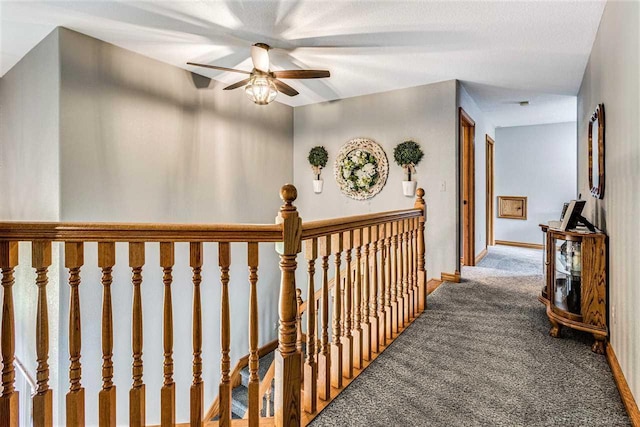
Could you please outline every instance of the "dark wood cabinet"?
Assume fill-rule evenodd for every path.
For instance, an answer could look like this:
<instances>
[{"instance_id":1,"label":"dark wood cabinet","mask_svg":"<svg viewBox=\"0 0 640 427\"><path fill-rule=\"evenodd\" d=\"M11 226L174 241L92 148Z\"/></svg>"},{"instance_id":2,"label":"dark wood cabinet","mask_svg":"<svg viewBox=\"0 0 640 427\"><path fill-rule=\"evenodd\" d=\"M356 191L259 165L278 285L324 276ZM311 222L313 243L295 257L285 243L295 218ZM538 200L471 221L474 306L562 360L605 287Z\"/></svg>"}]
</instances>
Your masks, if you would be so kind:
<instances>
[{"instance_id":1,"label":"dark wood cabinet","mask_svg":"<svg viewBox=\"0 0 640 427\"><path fill-rule=\"evenodd\" d=\"M545 235L544 273L547 285L542 289L539 300L546 305L546 311L551 325L550 336L559 337L561 327L565 326L592 334L596 338L591 350L599 354L604 354L606 340L608 335L607 312L606 234L599 232L590 232L560 231L541 224L540 226Z\"/></svg>"}]
</instances>

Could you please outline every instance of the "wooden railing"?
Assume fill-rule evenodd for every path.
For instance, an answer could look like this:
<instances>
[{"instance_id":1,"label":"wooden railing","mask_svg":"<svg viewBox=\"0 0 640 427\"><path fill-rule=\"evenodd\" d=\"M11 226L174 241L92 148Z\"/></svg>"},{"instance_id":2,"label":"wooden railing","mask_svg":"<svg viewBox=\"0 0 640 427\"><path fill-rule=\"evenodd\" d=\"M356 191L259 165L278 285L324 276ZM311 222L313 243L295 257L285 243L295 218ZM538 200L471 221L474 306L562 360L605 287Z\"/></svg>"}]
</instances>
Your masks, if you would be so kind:
<instances>
[{"instance_id":1,"label":"wooden railing","mask_svg":"<svg viewBox=\"0 0 640 427\"><path fill-rule=\"evenodd\" d=\"M425 307L424 231L425 211L421 188L414 209L303 223L293 203L297 196L295 187L286 184L281 191L282 205L275 225L186 225L0 222L0 264L4 292L2 308L2 393L0 397L0 426L18 427L19 400L15 385L15 337L13 287L20 242L31 242L32 266L36 271L37 303L36 325L37 391L33 398L33 422L35 426L51 426L53 422L53 392L49 385L49 322L47 302L48 269L52 263L52 242L64 242L64 265L69 274L70 299L68 340L70 362L65 425L85 426L85 401L86 397L82 382L82 352L81 269L84 264L84 250L86 242L97 242L98 264L102 277L102 387L97 396L99 426L116 426L116 392L113 355L114 329L111 285L116 261L116 242L127 242L132 291L131 314L132 383L129 393L129 425L146 426L146 391L143 374L143 331L142 282L146 243L158 241L164 296L162 307L163 382L160 392L160 420L162 425L176 425L176 393L187 393L177 389L174 380L172 291L175 243L188 241L192 283L192 383L190 387L190 426L199 426L211 420L203 420L203 346L201 290L204 242L217 244L220 291L220 328L221 350L217 424L231 426L230 345L231 341L229 288L232 244L246 245L249 289L249 409L246 422L251 426L259 426L262 396L272 389L258 379L258 244L274 242L280 257L280 266L278 350L275 355L273 378L275 383L273 423L277 426L297 426L304 423L301 411L311 415L318 411L318 402L326 401L343 386L342 378L348 378L387 343L405 325ZM295 288L296 256L304 247L309 280L308 293L313 303L306 305L306 331L303 335L301 299ZM335 263L334 294L329 311L329 257ZM315 266L319 256L322 261L322 289L316 299ZM301 341L306 338L304 362ZM346 274L341 278L343 254ZM320 331L320 346L316 345L318 327ZM321 308L317 322L316 303Z\"/></svg>"},{"instance_id":2,"label":"wooden railing","mask_svg":"<svg viewBox=\"0 0 640 427\"><path fill-rule=\"evenodd\" d=\"M301 355L303 362L302 406L303 420L309 420L337 394L350 379L378 354L426 307L426 285L424 227L425 217L424 191L420 188L414 209L307 223L302 224L302 237L307 268L307 302L299 302L299 320L306 312L306 324L301 324L297 339L306 338L306 352ZM316 266L321 259L321 289L316 292ZM334 277L329 280L330 256L335 264Z\"/></svg>"}]
</instances>

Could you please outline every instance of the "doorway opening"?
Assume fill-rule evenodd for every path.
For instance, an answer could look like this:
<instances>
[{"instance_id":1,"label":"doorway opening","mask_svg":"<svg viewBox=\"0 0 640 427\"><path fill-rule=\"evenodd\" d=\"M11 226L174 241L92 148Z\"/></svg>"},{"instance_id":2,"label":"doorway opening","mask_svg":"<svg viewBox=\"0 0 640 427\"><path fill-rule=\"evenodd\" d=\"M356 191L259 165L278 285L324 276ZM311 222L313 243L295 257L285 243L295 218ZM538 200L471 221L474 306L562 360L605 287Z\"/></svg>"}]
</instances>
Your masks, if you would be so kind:
<instances>
[{"instance_id":1,"label":"doorway opening","mask_svg":"<svg viewBox=\"0 0 640 427\"><path fill-rule=\"evenodd\" d=\"M474 145L475 129L475 122L461 107L459 110L459 121L460 125L459 129L460 175L461 197L459 202L461 205L461 265L468 266L475 266L475 260L475 160L475 149Z\"/></svg>"},{"instance_id":2,"label":"doorway opening","mask_svg":"<svg viewBox=\"0 0 640 427\"><path fill-rule=\"evenodd\" d=\"M486 135L486 247L495 245L494 234L494 169L495 141L488 135Z\"/></svg>"}]
</instances>

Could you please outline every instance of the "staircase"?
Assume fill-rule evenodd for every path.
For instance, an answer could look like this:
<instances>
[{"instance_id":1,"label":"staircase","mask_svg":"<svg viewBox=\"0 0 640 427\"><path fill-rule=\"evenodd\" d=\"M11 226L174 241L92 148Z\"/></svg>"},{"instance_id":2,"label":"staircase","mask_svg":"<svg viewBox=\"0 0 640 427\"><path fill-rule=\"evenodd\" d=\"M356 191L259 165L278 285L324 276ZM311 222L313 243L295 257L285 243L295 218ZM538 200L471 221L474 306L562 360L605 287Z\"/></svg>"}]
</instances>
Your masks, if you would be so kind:
<instances>
[{"instance_id":1,"label":"staircase","mask_svg":"<svg viewBox=\"0 0 640 427\"><path fill-rule=\"evenodd\" d=\"M243 419L248 409L248 387L250 375L248 366L240 370L241 384L232 389L232 417L235 419ZM274 360L274 356L275 352L271 352L259 359L259 365L258 374L261 383L266 375ZM271 390L263 398L263 410L260 416L265 416L269 417L274 415L273 410L274 404L273 400L274 394L273 380L272 379ZM269 410L269 414L265 413ZM270 401L267 403L267 398Z\"/></svg>"}]
</instances>

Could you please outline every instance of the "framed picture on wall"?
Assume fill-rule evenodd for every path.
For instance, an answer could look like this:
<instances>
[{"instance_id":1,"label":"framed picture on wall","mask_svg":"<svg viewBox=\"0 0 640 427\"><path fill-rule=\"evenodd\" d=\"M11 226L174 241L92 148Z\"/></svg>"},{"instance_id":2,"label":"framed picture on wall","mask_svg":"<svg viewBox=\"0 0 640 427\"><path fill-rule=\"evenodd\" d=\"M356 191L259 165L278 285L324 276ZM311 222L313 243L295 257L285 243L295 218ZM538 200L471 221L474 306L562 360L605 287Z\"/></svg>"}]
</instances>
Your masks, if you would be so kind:
<instances>
[{"instance_id":1,"label":"framed picture on wall","mask_svg":"<svg viewBox=\"0 0 640 427\"><path fill-rule=\"evenodd\" d=\"M527 218L527 196L498 196L498 218L526 220Z\"/></svg>"}]
</instances>

